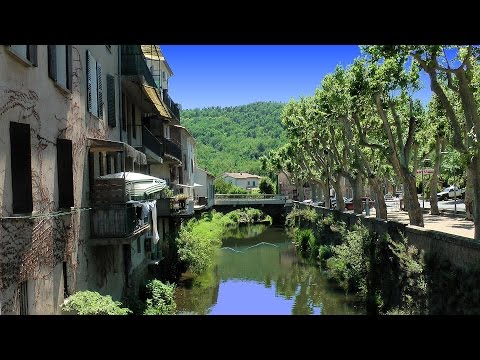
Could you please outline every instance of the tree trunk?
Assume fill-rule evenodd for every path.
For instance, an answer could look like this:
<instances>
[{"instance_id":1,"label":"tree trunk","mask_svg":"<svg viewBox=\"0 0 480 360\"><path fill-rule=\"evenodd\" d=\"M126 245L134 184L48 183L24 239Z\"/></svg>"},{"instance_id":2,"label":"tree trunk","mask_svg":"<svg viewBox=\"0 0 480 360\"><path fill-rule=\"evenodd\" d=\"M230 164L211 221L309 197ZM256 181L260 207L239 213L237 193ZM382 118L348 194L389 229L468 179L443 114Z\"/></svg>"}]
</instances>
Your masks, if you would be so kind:
<instances>
[{"instance_id":1,"label":"tree trunk","mask_svg":"<svg viewBox=\"0 0 480 360\"><path fill-rule=\"evenodd\" d=\"M443 140L441 137L437 137L437 141L435 147L435 160L434 171L430 183L430 214L435 215L439 215L438 202L437 196L438 178L438 173L439 175L442 160L442 156L441 151L443 147Z\"/></svg>"},{"instance_id":2,"label":"tree trunk","mask_svg":"<svg viewBox=\"0 0 480 360\"><path fill-rule=\"evenodd\" d=\"M401 172L404 188L404 196L405 206L409 216L410 224L423 227L424 226L422 209L421 211L416 190L416 184L415 177L411 175L409 171L402 167Z\"/></svg>"},{"instance_id":3,"label":"tree trunk","mask_svg":"<svg viewBox=\"0 0 480 360\"><path fill-rule=\"evenodd\" d=\"M477 186L473 186L473 194L472 198L473 202L473 216L475 233L474 234L474 238L476 241L480 241L480 186L478 186L480 179L480 157L477 155L473 156L471 162L468 167L468 174L471 175L471 182Z\"/></svg>"},{"instance_id":4,"label":"tree trunk","mask_svg":"<svg viewBox=\"0 0 480 360\"><path fill-rule=\"evenodd\" d=\"M316 186L312 181L311 186L311 191L312 201L315 202L317 201L317 190L316 192L317 188Z\"/></svg>"},{"instance_id":5,"label":"tree trunk","mask_svg":"<svg viewBox=\"0 0 480 360\"><path fill-rule=\"evenodd\" d=\"M304 190L303 186L297 186L296 189L297 187L297 192L299 201L301 202L305 200L304 197Z\"/></svg>"},{"instance_id":6,"label":"tree trunk","mask_svg":"<svg viewBox=\"0 0 480 360\"><path fill-rule=\"evenodd\" d=\"M387 220L387 210L384 195L382 189L377 179L375 178L369 178L369 183L372 188L376 198L375 205L376 214L376 218Z\"/></svg>"},{"instance_id":7,"label":"tree trunk","mask_svg":"<svg viewBox=\"0 0 480 360\"><path fill-rule=\"evenodd\" d=\"M469 167L467 167L467 171L466 188L464 200L466 212L466 219L469 220L474 220L473 215L473 202L474 186L472 178L473 178L473 174L471 174L471 171Z\"/></svg>"},{"instance_id":8,"label":"tree trunk","mask_svg":"<svg viewBox=\"0 0 480 360\"><path fill-rule=\"evenodd\" d=\"M340 184L341 176L336 174L336 178L332 185L333 185L336 195L336 209L342 211L346 210L345 209L345 204L343 196L343 193Z\"/></svg>"},{"instance_id":9,"label":"tree trunk","mask_svg":"<svg viewBox=\"0 0 480 360\"><path fill-rule=\"evenodd\" d=\"M362 212L362 203L361 198L363 195L363 178L361 174L358 174L354 179L352 186L353 186L353 195L354 213L359 214L363 213Z\"/></svg>"}]
</instances>

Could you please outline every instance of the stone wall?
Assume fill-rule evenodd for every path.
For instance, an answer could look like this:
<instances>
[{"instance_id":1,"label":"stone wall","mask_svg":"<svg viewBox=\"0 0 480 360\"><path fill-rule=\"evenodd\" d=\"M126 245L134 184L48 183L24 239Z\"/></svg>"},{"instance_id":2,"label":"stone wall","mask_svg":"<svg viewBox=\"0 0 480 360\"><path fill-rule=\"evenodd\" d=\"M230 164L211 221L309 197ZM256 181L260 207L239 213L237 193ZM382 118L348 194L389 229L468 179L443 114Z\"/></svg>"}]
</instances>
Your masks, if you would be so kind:
<instances>
[{"instance_id":1,"label":"stone wall","mask_svg":"<svg viewBox=\"0 0 480 360\"><path fill-rule=\"evenodd\" d=\"M349 228L359 221L371 231L381 235L388 233L394 240L399 238L401 233L408 238L409 243L428 254L439 254L444 256L450 260L454 265L464 268L480 265L480 243L468 238L411 225L407 225L399 222L382 220L371 217L365 217L364 215L342 212L335 210L331 210L300 203L294 203L301 208L312 207L320 216L327 216L331 214L335 220L345 222L348 228Z\"/></svg>"}]
</instances>

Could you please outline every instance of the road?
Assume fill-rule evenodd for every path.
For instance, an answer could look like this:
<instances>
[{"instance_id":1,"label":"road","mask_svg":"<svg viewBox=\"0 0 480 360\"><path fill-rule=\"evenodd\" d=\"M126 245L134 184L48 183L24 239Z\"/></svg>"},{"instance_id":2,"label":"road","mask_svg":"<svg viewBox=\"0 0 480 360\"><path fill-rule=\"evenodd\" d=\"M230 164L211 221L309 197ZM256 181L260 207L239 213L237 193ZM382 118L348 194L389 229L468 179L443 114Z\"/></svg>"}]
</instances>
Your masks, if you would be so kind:
<instances>
[{"instance_id":1,"label":"road","mask_svg":"<svg viewBox=\"0 0 480 360\"><path fill-rule=\"evenodd\" d=\"M455 205L455 201L453 200L447 200L445 201L439 201L438 204L439 210L445 210L454 211ZM464 200L462 199L457 199L456 207L458 212L466 212L465 207ZM430 209L430 202L426 201L425 202L425 209ZM419 200L420 205L422 208L422 200Z\"/></svg>"},{"instance_id":2,"label":"road","mask_svg":"<svg viewBox=\"0 0 480 360\"><path fill-rule=\"evenodd\" d=\"M440 211L443 210L452 211L453 213L455 206L455 201L453 200L448 200L446 201L440 201L438 202L438 206ZM457 212L465 212L465 205L463 199L457 199ZM386 201L387 209L390 208L394 208L396 205L398 208L398 200L397 202L393 201ZM425 209L430 209L430 203L429 201L425 201ZM422 200L419 200L420 207L422 207Z\"/></svg>"}]
</instances>

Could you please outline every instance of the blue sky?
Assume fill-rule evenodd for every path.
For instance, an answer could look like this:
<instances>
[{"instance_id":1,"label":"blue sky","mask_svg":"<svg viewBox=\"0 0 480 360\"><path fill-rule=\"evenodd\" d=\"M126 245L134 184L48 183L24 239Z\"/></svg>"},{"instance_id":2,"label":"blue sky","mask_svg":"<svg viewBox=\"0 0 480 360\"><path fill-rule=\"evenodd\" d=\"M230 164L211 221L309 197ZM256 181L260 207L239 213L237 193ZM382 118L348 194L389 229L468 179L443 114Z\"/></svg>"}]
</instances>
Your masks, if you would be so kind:
<instances>
[{"instance_id":1,"label":"blue sky","mask_svg":"<svg viewBox=\"0 0 480 360\"><path fill-rule=\"evenodd\" d=\"M302 96L312 95L324 76L335 69L337 63L345 66L351 63L361 53L357 45L161 45L162 50L174 73L169 83L169 93L175 102L181 103L184 109L198 108L212 106L233 106L246 104L258 101L271 101L288 102L291 98L298 99ZM430 99L429 86L425 86L417 96L425 103Z\"/></svg>"}]
</instances>

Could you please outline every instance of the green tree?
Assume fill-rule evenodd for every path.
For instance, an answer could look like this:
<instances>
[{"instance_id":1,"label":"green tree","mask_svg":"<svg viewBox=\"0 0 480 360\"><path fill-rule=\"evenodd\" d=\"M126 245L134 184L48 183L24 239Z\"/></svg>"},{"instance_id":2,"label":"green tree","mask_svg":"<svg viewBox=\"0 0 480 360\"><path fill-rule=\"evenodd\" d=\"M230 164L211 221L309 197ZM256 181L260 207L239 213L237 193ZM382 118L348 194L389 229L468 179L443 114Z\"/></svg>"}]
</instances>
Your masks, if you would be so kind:
<instances>
[{"instance_id":1,"label":"green tree","mask_svg":"<svg viewBox=\"0 0 480 360\"><path fill-rule=\"evenodd\" d=\"M266 177L262 177L262 178L259 184L260 193L267 194L274 194L275 192L275 190L274 185L270 179Z\"/></svg>"}]
</instances>

